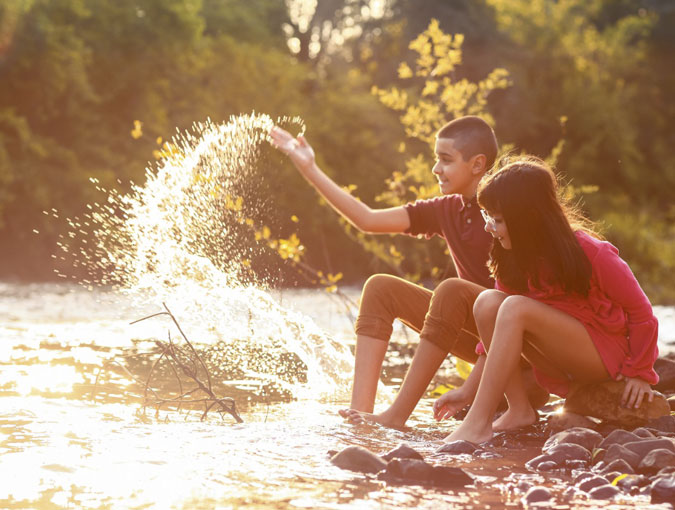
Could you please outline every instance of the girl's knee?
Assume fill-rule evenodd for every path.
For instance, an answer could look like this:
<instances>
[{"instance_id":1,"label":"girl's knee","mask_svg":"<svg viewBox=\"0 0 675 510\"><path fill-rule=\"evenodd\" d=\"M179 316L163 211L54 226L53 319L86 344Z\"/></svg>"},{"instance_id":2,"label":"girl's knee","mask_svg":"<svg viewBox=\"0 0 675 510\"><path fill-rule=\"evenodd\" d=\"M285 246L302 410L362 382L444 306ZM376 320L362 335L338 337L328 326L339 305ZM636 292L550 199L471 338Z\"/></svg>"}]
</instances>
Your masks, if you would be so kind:
<instances>
[{"instance_id":1,"label":"girl's knee","mask_svg":"<svg viewBox=\"0 0 675 510\"><path fill-rule=\"evenodd\" d=\"M474 317L477 322L488 320L494 320L502 304L508 297L501 291L490 289L479 294L474 303L473 310Z\"/></svg>"},{"instance_id":2,"label":"girl's knee","mask_svg":"<svg viewBox=\"0 0 675 510\"><path fill-rule=\"evenodd\" d=\"M528 314L533 300L524 296L517 295L513 295L505 298L499 307L499 315L505 320L512 322L526 320Z\"/></svg>"}]
</instances>

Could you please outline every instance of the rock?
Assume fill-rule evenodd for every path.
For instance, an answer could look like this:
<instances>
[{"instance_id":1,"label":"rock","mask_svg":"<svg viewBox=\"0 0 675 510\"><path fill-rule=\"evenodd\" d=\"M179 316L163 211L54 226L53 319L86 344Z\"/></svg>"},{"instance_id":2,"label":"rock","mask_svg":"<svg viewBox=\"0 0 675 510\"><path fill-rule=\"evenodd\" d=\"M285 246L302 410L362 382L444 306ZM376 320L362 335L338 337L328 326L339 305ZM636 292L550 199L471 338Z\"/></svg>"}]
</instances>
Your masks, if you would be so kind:
<instances>
[{"instance_id":1,"label":"rock","mask_svg":"<svg viewBox=\"0 0 675 510\"><path fill-rule=\"evenodd\" d=\"M675 453L675 443L673 440L666 438L660 438L658 439L644 439L635 442L625 443L623 446L637 454L642 458L646 456L648 452L661 448L669 450Z\"/></svg>"},{"instance_id":2,"label":"rock","mask_svg":"<svg viewBox=\"0 0 675 510\"><path fill-rule=\"evenodd\" d=\"M547 421L547 429L550 433L554 433L573 428L592 428L595 424L593 421L586 417L572 412L564 412L559 414L554 414L549 417Z\"/></svg>"},{"instance_id":3,"label":"rock","mask_svg":"<svg viewBox=\"0 0 675 510\"><path fill-rule=\"evenodd\" d=\"M670 412L675 411L675 395L669 396L667 400L671 410L672 411Z\"/></svg>"},{"instance_id":4,"label":"rock","mask_svg":"<svg viewBox=\"0 0 675 510\"><path fill-rule=\"evenodd\" d=\"M638 409L622 407L620 403L621 396L625 387L625 381L608 381L599 384L581 385L573 386L566 399L564 407L566 411L587 416L593 416L606 421L617 422L628 425L642 424L647 421L670 414L670 408L664 396L656 392L651 403L645 398Z\"/></svg>"},{"instance_id":5,"label":"rock","mask_svg":"<svg viewBox=\"0 0 675 510\"><path fill-rule=\"evenodd\" d=\"M601 499L606 500L613 499L616 495L620 493L620 489L612 485L606 484L593 489L589 492L589 496L593 499Z\"/></svg>"},{"instance_id":6,"label":"rock","mask_svg":"<svg viewBox=\"0 0 675 510\"><path fill-rule=\"evenodd\" d=\"M581 460L586 462L590 461L591 454L589 450L578 444L568 443L561 443L549 449L546 453L551 459L548 459L560 464L570 460Z\"/></svg>"},{"instance_id":7,"label":"rock","mask_svg":"<svg viewBox=\"0 0 675 510\"><path fill-rule=\"evenodd\" d=\"M638 471L639 471L648 475L654 474L667 467L675 466L675 452L667 449L656 449L651 451L643 458L638 467Z\"/></svg>"},{"instance_id":8,"label":"rock","mask_svg":"<svg viewBox=\"0 0 675 510\"><path fill-rule=\"evenodd\" d=\"M588 462L587 461L579 460L569 460L565 462L567 469L574 470L580 470L584 469L588 466Z\"/></svg>"},{"instance_id":9,"label":"rock","mask_svg":"<svg viewBox=\"0 0 675 510\"><path fill-rule=\"evenodd\" d=\"M656 437L651 431L646 428L642 427L639 427L632 431L633 434L642 438L647 438L651 439Z\"/></svg>"},{"instance_id":10,"label":"rock","mask_svg":"<svg viewBox=\"0 0 675 510\"><path fill-rule=\"evenodd\" d=\"M472 443L464 440L457 440L445 444L440 447L436 450L436 453L464 454L471 454L476 451L478 447Z\"/></svg>"},{"instance_id":11,"label":"rock","mask_svg":"<svg viewBox=\"0 0 675 510\"><path fill-rule=\"evenodd\" d=\"M546 452L557 445L568 443L579 445L591 452L603 439L602 435L595 431L588 428L575 427L560 432L551 436L543 446L542 451Z\"/></svg>"},{"instance_id":12,"label":"rock","mask_svg":"<svg viewBox=\"0 0 675 510\"><path fill-rule=\"evenodd\" d=\"M552 498L552 495L548 488L542 487L538 487L536 486L529 489L528 491L522 499L524 504L530 504L539 502L548 501Z\"/></svg>"},{"instance_id":13,"label":"rock","mask_svg":"<svg viewBox=\"0 0 675 510\"><path fill-rule=\"evenodd\" d=\"M607 449L610 445L614 444L618 444L622 445L626 443L638 441L640 440L640 436L638 436L634 433L619 429L617 429L610 433L597 447Z\"/></svg>"},{"instance_id":14,"label":"rock","mask_svg":"<svg viewBox=\"0 0 675 510\"><path fill-rule=\"evenodd\" d=\"M642 458L639 454L627 448L623 445L617 444L612 444L607 450L603 459L605 467L609 465L616 460L624 460L633 470L637 468ZM634 444L633 442L628 444Z\"/></svg>"},{"instance_id":15,"label":"rock","mask_svg":"<svg viewBox=\"0 0 675 510\"><path fill-rule=\"evenodd\" d=\"M598 476L591 476L593 477L587 478L577 485L579 489L585 492L588 492L596 487L608 484L610 482L606 478Z\"/></svg>"},{"instance_id":16,"label":"rock","mask_svg":"<svg viewBox=\"0 0 675 510\"><path fill-rule=\"evenodd\" d=\"M671 392L675 391L675 361L663 358L658 358L654 364L654 369L659 376L659 382L654 387L657 391L664 392Z\"/></svg>"},{"instance_id":17,"label":"rock","mask_svg":"<svg viewBox=\"0 0 675 510\"><path fill-rule=\"evenodd\" d=\"M667 416L663 416L649 421L647 424L649 427L657 430L663 432L671 433L675 432L675 416L671 415Z\"/></svg>"},{"instance_id":18,"label":"rock","mask_svg":"<svg viewBox=\"0 0 675 510\"><path fill-rule=\"evenodd\" d=\"M592 478L595 476L592 472L586 471L580 473L576 475L573 481L573 482L576 486L585 480Z\"/></svg>"},{"instance_id":19,"label":"rock","mask_svg":"<svg viewBox=\"0 0 675 510\"><path fill-rule=\"evenodd\" d=\"M651 486L651 503L655 504L662 503L672 503L675 499L675 477L668 477L664 478L660 478L653 482Z\"/></svg>"},{"instance_id":20,"label":"rock","mask_svg":"<svg viewBox=\"0 0 675 510\"><path fill-rule=\"evenodd\" d=\"M360 446L349 446L336 454L331 458L331 462L338 467L352 471L366 473L376 473L383 470L388 465L379 456Z\"/></svg>"},{"instance_id":21,"label":"rock","mask_svg":"<svg viewBox=\"0 0 675 510\"><path fill-rule=\"evenodd\" d=\"M649 482L649 479L641 475L631 474L617 481L616 486L623 490L627 492L631 492Z\"/></svg>"},{"instance_id":22,"label":"rock","mask_svg":"<svg viewBox=\"0 0 675 510\"><path fill-rule=\"evenodd\" d=\"M536 470L541 472L552 471L561 468L561 466L555 462L550 460L547 460L542 462L537 465Z\"/></svg>"},{"instance_id":23,"label":"rock","mask_svg":"<svg viewBox=\"0 0 675 510\"><path fill-rule=\"evenodd\" d=\"M474 483L473 478L460 468L444 466L435 466L420 460L414 459L399 459L393 458L387 465L385 470L378 475L378 479L384 480L389 482L402 483L414 485L432 485L447 488L463 487Z\"/></svg>"},{"instance_id":24,"label":"rock","mask_svg":"<svg viewBox=\"0 0 675 510\"><path fill-rule=\"evenodd\" d=\"M418 452L412 448L404 444L401 444L395 448L385 454L381 456L383 460L388 461L394 458L405 459L409 459L424 460L423 456Z\"/></svg>"},{"instance_id":25,"label":"rock","mask_svg":"<svg viewBox=\"0 0 675 510\"><path fill-rule=\"evenodd\" d=\"M622 459L616 459L611 462L607 464L603 471L603 472L607 473L614 472L618 472L622 474L634 474L635 470L626 460Z\"/></svg>"}]
</instances>

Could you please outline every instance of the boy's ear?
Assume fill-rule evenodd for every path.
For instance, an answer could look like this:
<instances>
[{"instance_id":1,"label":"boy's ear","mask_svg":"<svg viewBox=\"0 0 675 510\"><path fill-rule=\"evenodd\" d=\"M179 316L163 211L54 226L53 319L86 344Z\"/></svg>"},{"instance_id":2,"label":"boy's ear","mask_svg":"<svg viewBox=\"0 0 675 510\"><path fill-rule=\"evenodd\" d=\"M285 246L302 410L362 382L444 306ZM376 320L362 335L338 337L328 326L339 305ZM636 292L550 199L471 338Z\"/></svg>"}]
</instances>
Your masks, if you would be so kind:
<instances>
[{"instance_id":1,"label":"boy's ear","mask_svg":"<svg viewBox=\"0 0 675 510\"><path fill-rule=\"evenodd\" d=\"M472 173L476 175L485 172L487 159L484 154L478 154L473 157L472 168Z\"/></svg>"}]
</instances>

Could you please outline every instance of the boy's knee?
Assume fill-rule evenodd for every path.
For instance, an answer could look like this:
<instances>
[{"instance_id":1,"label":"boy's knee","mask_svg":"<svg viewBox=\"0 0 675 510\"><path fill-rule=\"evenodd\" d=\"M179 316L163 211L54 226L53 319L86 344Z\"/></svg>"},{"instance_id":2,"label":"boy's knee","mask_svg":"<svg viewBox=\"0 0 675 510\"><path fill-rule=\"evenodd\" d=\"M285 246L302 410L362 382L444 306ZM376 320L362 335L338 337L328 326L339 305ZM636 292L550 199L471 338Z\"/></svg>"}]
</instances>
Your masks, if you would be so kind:
<instances>
[{"instance_id":1,"label":"boy's knee","mask_svg":"<svg viewBox=\"0 0 675 510\"><path fill-rule=\"evenodd\" d=\"M383 274L375 274L368 278L365 283L362 292L362 300L368 296L379 295L390 290L395 279L391 275Z\"/></svg>"}]
</instances>

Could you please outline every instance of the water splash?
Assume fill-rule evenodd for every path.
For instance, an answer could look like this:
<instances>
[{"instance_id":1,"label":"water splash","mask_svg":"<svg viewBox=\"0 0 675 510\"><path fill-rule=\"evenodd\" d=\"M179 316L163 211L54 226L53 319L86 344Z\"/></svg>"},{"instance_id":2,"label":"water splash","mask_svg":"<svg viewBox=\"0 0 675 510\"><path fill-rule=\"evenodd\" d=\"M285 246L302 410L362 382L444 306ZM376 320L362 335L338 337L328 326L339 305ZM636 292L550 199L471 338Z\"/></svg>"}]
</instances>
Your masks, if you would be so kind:
<instances>
[{"instance_id":1,"label":"water splash","mask_svg":"<svg viewBox=\"0 0 675 510\"><path fill-rule=\"evenodd\" d=\"M106 195L105 204L94 203L84 220L71 220L71 238L77 238L77 233L88 227L93 233L80 244L78 260L92 276L85 281L108 284L157 302L167 302L189 332L192 341L220 348L246 380L273 381L297 398L324 396L341 398L345 396L351 371L352 357L347 348L333 340L306 316L283 307L270 295L267 282L252 269L251 261L260 255L263 247L260 242L266 197L254 185L262 148L275 121L267 115L251 114L232 117L228 123L218 124L209 121L194 124L191 130L173 138L158 166L147 169L145 185L134 185L130 193L123 195L101 188L97 180L92 180ZM75 250L74 243L64 240L60 245L64 252ZM301 119L282 118L275 122L299 124L304 131Z\"/></svg>"}]
</instances>

